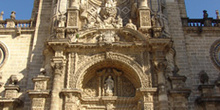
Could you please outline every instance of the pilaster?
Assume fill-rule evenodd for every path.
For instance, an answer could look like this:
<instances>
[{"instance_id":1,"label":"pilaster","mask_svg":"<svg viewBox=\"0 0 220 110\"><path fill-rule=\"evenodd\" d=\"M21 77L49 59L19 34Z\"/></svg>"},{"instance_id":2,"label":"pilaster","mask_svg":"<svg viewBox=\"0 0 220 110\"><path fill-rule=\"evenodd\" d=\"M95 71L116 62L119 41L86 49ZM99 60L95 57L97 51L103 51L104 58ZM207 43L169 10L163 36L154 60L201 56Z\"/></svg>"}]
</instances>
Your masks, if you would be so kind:
<instances>
[{"instance_id":1,"label":"pilaster","mask_svg":"<svg viewBox=\"0 0 220 110\"><path fill-rule=\"evenodd\" d=\"M62 95L63 94L65 98L63 99L65 99L64 106L64 110L76 110L80 109L81 102L80 104L81 91L77 89L63 89L62 91Z\"/></svg>"},{"instance_id":2,"label":"pilaster","mask_svg":"<svg viewBox=\"0 0 220 110\"><path fill-rule=\"evenodd\" d=\"M71 7L73 8L69 8L67 11L67 28L76 29L78 29L79 23L79 9L76 7Z\"/></svg>"},{"instance_id":3,"label":"pilaster","mask_svg":"<svg viewBox=\"0 0 220 110\"><path fill-rule=\"evenodd\" d=\"M140 91L143 97L143 104L142 105L144 106L140 107L144 110L154 110L154 105L153 102L154 102L153 98L154 100L153 95L156 93L157 89L155 88L148 88L144 89L140 89L139 93Z\"/></svg>"},{"instance_id":4,"label":"pilaster","mask_svg":"<svg viewBox=\"0 0 220 110\"><path fill-rule=\"evenodd\" d=\"M45 110L46 97L47 98L49 96L50 92L51 91L47 90L47 84L49 80L49 77L42 74L39 75L35 78L32 79L34 83L35 87L34 85L34 90L29 90L28 93L31 98L31 110Z\"/></svg>"}]
</instances>

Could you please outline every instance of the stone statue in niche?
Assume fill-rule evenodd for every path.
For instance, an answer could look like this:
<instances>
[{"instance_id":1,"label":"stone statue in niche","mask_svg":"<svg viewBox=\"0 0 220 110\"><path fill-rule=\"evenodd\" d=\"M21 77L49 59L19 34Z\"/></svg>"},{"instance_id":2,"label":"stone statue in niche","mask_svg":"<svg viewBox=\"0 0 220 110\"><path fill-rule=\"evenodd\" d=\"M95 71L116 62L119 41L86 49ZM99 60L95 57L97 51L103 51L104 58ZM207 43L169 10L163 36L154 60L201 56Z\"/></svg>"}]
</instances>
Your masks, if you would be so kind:
<instances>
[{"instance_id":1,"label":"stone statue in niche","mask_svg":"<svg viewBox=\"0 0 220 110\"><path fill-rule=\"evenodd\" d=\"M200 82L203 84L208 84L209 80L209 77L207 73L203 70L199 73Z\"/></svg>"},{"instance_id":2,"label":"stone statue in niche","mask_svg":"<svg viewBox=\"0 0 220 110\"><path fill-rule=\"evenodd\" d=\"M138 8L137 3L133 3L133 5L131 7L131 16L132 18L136 18L137 16L137 10Z\"/></svg>"},{"instance_id":3,"label":"stone statue in niche","mask_svg":"<svg viewBox=\"0 0 220 110\"><path fill-rule=\"evenodd\" d=\"M137 27L133 24L131 19L129 19L129 21L126 25L125 27L127 28L131 28L132 29L137 30Z\"/></svg>"},{"instance_id":4,"label":"stone statue in niche","mask_svg":"<svg viewBox=\"0 0 220 110\"><path fill-rule=\"evenodd\" d=\"M162 25L161 20L158 15L157 12L155 12L152 17L152 23L153 27L161 27Z\"/></svg>"},{"instance_id":5,"label":"stone statue in niche","mask_svg":"<svg viewBox=\"0 0 220 110\"><path fill-rule=\"evenodd\" d=\"M65 12L59 12L60 14L58 18L58 27L65 27L66 19L66 17Z\"/></svg>"},{"instance_id":6,"label":"stone statue in niche","mask_svg":"<svg viewBox=\"0 0 220 110\"><path fill-rule=\"evenodd\" d=\"M111 76L107 76L109 77L105 80L105 86L104 84L105 88L105 92L106 96L113 96L114 82Z\"/></svg>"}]
</instances>

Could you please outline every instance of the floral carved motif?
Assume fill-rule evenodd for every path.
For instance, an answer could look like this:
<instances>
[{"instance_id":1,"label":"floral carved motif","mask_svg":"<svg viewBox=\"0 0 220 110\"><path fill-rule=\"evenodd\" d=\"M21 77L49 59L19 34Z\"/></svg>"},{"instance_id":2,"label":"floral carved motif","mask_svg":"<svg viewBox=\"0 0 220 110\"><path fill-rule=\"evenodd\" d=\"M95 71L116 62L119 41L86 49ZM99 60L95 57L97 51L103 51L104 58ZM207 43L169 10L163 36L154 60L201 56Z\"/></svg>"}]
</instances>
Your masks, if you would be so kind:
<instances>
[{"instance_id":1,"label":"floral carved motif","mask_svg":"<svg viewBox=\"0 0 220 110\"><path fill-rule=\"evenodd\" d=\"M44 110L45 99L43 98L33 98L32 101L32 110Z\"/></svg>"},{"instance_id":2,"label":"floral carved motif","mask_svg":"<svg viewBox=\"0 0 220 110\"><path fill-rule=\"evenodd\" d=\"M82 87L84 88L84 92L85 94L84 95L90 96L94 96L92 97L97 96L98 82L96 78L95 77L91 79L85 86L86 87Z\"/></svg>"},{"instance_id":3,"label":"floral carved motif","mask_svg":"<svg viewBox=\"0 0 220 110\"><path fill-rule=\"evenodd\" d=\"M69 14L68 21L68 26L78 27L77 26L77 20L78 12L76 11L72 11L67 14Z\"/></svg>"}]
</instances>

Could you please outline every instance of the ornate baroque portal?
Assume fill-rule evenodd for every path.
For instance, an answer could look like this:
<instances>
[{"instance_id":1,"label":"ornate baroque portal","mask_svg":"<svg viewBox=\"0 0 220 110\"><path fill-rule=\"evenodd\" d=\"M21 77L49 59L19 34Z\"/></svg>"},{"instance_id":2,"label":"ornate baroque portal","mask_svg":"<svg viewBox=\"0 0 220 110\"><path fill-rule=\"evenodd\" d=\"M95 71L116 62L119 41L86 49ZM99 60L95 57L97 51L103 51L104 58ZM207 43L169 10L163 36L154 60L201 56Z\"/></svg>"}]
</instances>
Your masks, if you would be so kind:
<instances>
[{"instance_id":1,"label":"ornate baroque portal","mask_svg":"<svg viewBox=\"0 0 220 110\"><path fill-rule=\"evenodd\" d=\"M44 110L45 106L36 106L34 105L40 102L50 106L50 110L136 110L152 110L159 107L168 106L168 98L166 89L165 70L170 74L174 69L175 62L174 60L175 52L172 48L172 42L168 35L168 31L163 30L159 22L163 19L155 15L151 15L147 0L102 0L80 0L70 0L68 10L61 12L55 12L58 16L53 19L51 30L52 36L47 42L47 47L44 52L45 56L45 67L46 71L51 73L52 80L50 80L51 88L50 102L46 102L49 92L40 92L37 89L29 92L29 93L32 98L32 110ZM170 69L166 70L167 63ZM45 77L43 81L49 81ZM39 85L36 79L34 83Z\"/></svg>"}]
</instances>

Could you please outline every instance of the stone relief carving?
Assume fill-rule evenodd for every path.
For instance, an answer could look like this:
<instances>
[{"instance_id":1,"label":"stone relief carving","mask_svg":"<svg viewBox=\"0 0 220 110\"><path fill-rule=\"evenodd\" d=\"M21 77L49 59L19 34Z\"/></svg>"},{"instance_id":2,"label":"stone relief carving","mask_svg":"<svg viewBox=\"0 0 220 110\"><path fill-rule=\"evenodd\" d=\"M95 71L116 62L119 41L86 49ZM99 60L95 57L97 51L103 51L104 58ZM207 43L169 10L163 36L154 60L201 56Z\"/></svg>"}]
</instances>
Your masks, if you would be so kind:
<instances>
[{"instance_id":1,"label":"stone relief carving","mask_svg":"<svg viewBox=\"0 0 220 110\"><path fill-rule=\"evenodd\" d=\"M39 82L35 82L35 90L46 90L45 86L44 81L37 81Z\"/></svg>"},{"instance_id":2,"label":"stone relief carving","mask_svg":"<svg viewBox=\"0 0 220 110\"><path fill-rule=\"evenodd\" d=\"M93 78L89 81L87 83L85 86L84 88L83 86L84 90L84 94L82 95L87 96L93 97L97 96L97 94L98 90L97 92L98 87L98 83L96 78L95 77Z\"/></svg>"},{"instance_id":3,"label":"stone relief carving","mask_svg":"<svg viewBox=\"0 0 220 110\"><path fill-rule=\"evenodd\" d=\"M71 11L73 12L69 12L68 21L68 26L77 27L78 27L77 23L78 19L77 16L78 18L78 12L76 11Z\"/></svg>"},{"instance_id":4,"label":"stone relief carving","mask_svg":"<svg viewBox=\"0 0 220 110\"><path fill-rule=\"evenodd\" d=\"M119 28L123 27L123 22L124 24L128 22L128 18L131 16L135 18L136 18L137 12L137 3L133 1L132 2L128 2L131 0L88 0L90 1L81 0L80 11L80 17L82 24L82 26L81 24L83 30L88 29L94 28L95 29L106 29Z\"/></svg>"},{"instance_id":5,"label":"stone relief carving","mask_svg":"<svg viewBox=\"0 0 220 110\"><path fill-rule=\"evenodd\" d=\"M44 108L44 102L45 102L44 98L33 98L32 101L32 109L35 110L43 110Z\"/></svg>"},{"instance_id":6,"label":"stone relief carving","mask_svg":"<svg viewBox=\"0 0 220 110\"><path fill-rule=\"evenodd\" d=\"M151 24L150 15L149 17L150 13L149 11L142 11L140 12L141 18L140 17L141 21L141 26L144 26L142 27L146 26L150 26Z\"/></svg>"},{"instance_id":7,"label":"stone relief carving","mask_svg":"<svg viewBox=\"0 0 220 110\"><path fill-rule=\"evenodd\" d=\"M131 28L132 29L137 30L137 29L136 25L133 24L131 19L129 19L129 21L126 25L125 27L127 28Z\"/></svg>"},{"instance_id":8,"label":"stone relief carving","mask_svg":"<svg viewBox=\"0 0 220 110\"><path fill-rule=\"evenodd\" d=\"M135 94L135 89L133 85L127 78L123 77L121 78L122 82L122 94L120 95L125 96L134 96Z\"/></svg>"}]
</instances>

